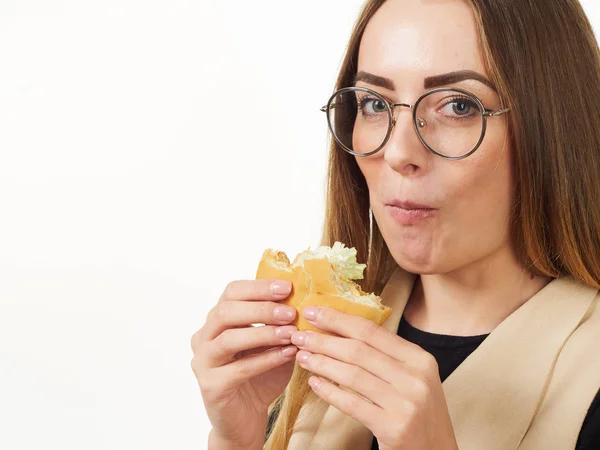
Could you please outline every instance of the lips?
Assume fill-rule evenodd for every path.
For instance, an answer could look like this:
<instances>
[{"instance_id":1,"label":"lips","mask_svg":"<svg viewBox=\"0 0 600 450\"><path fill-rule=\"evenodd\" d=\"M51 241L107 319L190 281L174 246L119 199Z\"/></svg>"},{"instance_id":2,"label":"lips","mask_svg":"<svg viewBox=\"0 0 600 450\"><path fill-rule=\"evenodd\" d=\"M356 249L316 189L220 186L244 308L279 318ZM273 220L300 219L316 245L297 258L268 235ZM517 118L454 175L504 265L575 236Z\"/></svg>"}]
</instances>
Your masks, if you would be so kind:
<instances>
[{"instance_id":1,"label":"lips","mask_svg":"<svg viewBox=\"0 0 600 450\"><path fill-rule=\"evenodd\" d=\"M431 210L436 209L426 205L417 203L409 201L407 201L393 200L392 202L388 203L389 206L393 206L407 210L417 210L422 209L427 210Z\"/></svg>"},{"instance_id":2,"label":"lips","mask_svg":"<svg viewBox=\"0 0 600 450\"><path fill-rule=\"evenodd\" d=\"M385 210L389 214L394 221L402 225L415 225L433 216L437 213L437 209L430 207L426 205L410 201L405 201L395 200L386 204Z\"/></svg>"}]
</instances>

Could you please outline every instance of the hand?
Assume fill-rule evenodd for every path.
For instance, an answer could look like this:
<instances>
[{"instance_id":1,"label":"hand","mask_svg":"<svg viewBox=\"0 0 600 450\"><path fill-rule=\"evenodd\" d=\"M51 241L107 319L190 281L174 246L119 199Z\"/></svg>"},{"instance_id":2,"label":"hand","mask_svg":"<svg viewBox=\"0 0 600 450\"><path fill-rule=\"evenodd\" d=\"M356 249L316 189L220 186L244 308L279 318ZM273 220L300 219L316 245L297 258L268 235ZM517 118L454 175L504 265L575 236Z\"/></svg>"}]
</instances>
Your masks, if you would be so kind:
<instances>
[{"instance_id":1,"label":"hand","mask_svg":"<svg viewBox=\"0 0 600 450\"><path fill-rule=\"evenodd\" d=\"M232 448L262 448L266 434L269 405L281 394L291 378L297 348L291 345L291 334L298 329L288 324L295 320L296 308L276 303L288 296L292 285L287 281L262 279L254 281L237 281L229 284L217 304L208 314L205 325L192 336L192 348L194 352L192 367L198 381L206 410L213 429L212 434L221 444L225 442ZM276 284L284 290L278 294L271 289ZM265 326L250 326L257 323L266 324Z\"/></svg>"},{"instance_id":2,"label":"hand","mask_svg":"<svg viewBox=\"0 0 600 450\"><path fill-rule=\"evenodd\" d=\"M377 437L380 449L407 450L458 450L436 362L433 356L417 345L409 342L364 318L346 314L330 308L309 307L303 310L303 315L315 326L334 335L317 332L295 332L292 336L292 341L300 350L295 357L301 366L317 375L310 378L309 383L317 395L338 409L364 424Z\"/></svg>"}]
</instances>

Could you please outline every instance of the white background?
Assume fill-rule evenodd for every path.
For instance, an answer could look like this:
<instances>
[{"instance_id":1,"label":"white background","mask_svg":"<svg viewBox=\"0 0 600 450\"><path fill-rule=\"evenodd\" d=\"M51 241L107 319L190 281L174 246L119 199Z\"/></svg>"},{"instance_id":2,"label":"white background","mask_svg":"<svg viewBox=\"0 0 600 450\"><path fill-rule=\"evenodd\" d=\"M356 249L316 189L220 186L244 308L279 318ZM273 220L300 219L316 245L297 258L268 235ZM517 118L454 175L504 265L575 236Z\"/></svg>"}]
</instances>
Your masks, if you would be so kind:
<instances>
[{"instance_id":1,"label":"white background","mask_svg":"<svg viewBox=\"0 0 600 450\"><path fill-rule=\"evenodd\" d=\"M231 279L252 278L264 247L278 248L292 255L319 242L324 204L324 181L327 149L325 116L319 109L331 93L350 30L362 0L306 0L302 2L195 0L0 0L0 448L4 450L204 449L210 427L190 365L190 339ZM583 2L596 30L600 25L600 4L595 0Z\"/></svg>"}]
</instances>

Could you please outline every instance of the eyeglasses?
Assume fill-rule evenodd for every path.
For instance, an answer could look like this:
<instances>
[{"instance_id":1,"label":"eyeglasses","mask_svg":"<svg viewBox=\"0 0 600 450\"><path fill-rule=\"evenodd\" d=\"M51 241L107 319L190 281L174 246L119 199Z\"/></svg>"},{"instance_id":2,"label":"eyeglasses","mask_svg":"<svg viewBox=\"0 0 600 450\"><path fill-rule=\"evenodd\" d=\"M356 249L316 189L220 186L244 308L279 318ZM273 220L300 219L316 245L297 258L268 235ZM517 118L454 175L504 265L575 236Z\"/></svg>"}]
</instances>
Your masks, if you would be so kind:
<instances>
[{"instance_id":1,"label":"eyeglasses","mask_svg":"<svg viewBox=\"0 0 600 450\"><path fill-rule=\"evenodd\" d=\"M465 158L477 150L484 138L488 117L494 117L510 112L510 107L494 111L486 109L479 98L466 90L455 88L439 88L431 90L421 95L413 105L402 103L390 103L381 95L371 89L359 87L348 87L337 90L320 110L327 113L328 126L334 138L343 149L353 155L360 156L369 156L383 148L390 138L396 119L393 113L395 107L406 107L413 110L413 123L418 136L425 147L435 154L448 159L460 159Z\"/></svg>"}]
</instances>

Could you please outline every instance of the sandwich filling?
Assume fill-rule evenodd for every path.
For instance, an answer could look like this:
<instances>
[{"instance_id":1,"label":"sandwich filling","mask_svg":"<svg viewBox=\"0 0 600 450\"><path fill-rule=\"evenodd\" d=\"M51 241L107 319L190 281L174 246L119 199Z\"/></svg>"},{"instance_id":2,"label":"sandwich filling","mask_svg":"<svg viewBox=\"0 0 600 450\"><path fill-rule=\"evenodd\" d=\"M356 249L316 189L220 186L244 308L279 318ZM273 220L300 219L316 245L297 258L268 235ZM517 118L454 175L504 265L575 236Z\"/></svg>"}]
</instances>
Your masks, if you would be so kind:
<instances>
[{"instance_id":1,"label":"sandwich filling","mask_svg":"<svg viewBox=\"0 0 600 450\"><path fill-rule=\"evenodd\" d=\"M322 246L313 251L310 248L298 255L291 266L286 270L303 265L305 260L310 259L328 259L331 265L330 281L341 290L338 295L346 300L379 308L381 305L379 298L374 294L368 294L362 291L359 285L351 280L363 279L366 264L358 264L356 257L358 251L354 248L347 248L342 242L335 242L333 247ZM277 268L283 268L284 261L276 261Z\"/></svg>"}]
</instances>

